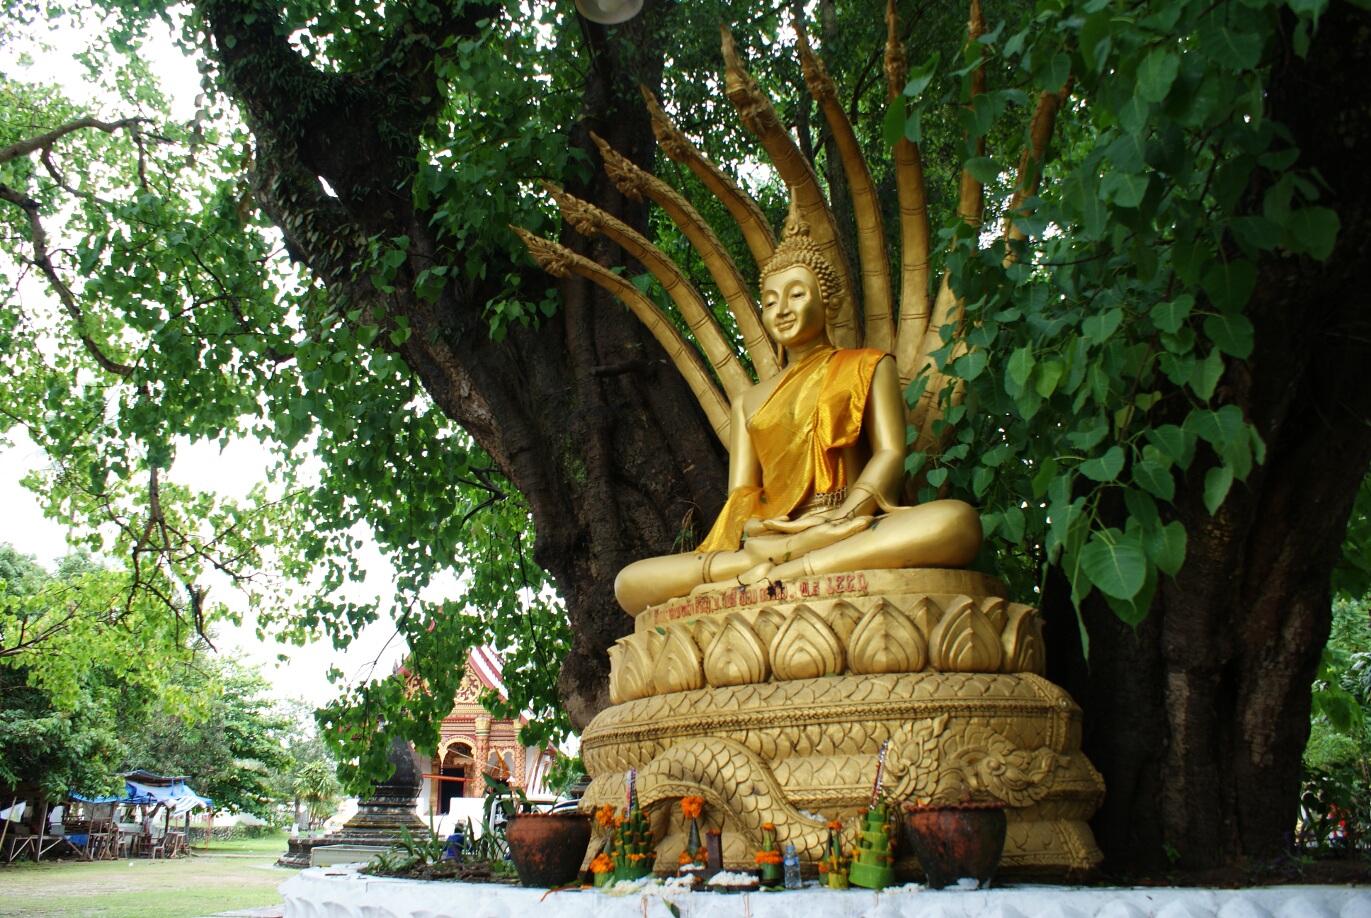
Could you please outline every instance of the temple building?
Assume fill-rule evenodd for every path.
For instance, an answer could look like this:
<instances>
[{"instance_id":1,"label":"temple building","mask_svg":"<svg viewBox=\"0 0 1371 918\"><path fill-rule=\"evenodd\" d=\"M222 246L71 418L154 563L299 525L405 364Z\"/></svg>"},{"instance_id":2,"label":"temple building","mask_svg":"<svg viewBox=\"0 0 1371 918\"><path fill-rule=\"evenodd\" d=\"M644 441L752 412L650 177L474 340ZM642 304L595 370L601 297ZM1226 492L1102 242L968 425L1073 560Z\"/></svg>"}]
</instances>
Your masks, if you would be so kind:
<instances>
[{"instance_id":1,"label":"temple building","mask_svg":"<svg viewBox=\"0 0 1371 918\"><path fill-rule=\"evenodd\" d=\"M495 691L502 700L507 698L501 677L502 661L494 651L482 646L469 652L464 676L456 693L452 709L442 723L439 744L435 756L428 762L420 797L420 810L427 809L438 818L448 814L479 819L480 803L486 792L485 782L481 778L482 771L523 789L530 799L552 797L544 782L557 753L550 748L539 749L527 748L518 743L518 732L525 720L497 720L481 706L480 697L484 690Z\"/></svg>"}]
</instances>

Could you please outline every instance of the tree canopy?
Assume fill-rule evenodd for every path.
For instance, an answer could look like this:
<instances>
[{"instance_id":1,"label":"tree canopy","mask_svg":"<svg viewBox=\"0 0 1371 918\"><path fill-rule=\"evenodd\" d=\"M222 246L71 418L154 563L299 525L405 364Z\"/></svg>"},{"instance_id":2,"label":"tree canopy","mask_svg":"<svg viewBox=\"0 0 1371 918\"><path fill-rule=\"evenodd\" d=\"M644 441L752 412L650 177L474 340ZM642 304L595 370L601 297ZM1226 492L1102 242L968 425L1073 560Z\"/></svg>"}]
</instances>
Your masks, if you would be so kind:
<instances>
[{"instance_id":1,"label":"tree canopy","mask_svg":"<svg viewBox=\"0 0 1371 918\"><path fill-rule=\"evenodd\" d=\"M176 618L140 599L123 572L107 569L82 552L66 556L53 574L6 543L0 546L0 719L0 781L10 785L34 781L54 800L70 791L93 796L122 790L118 774L134 770L193 775L196 791L213 799L217 808L271 817L279 800L291 798L292 788L279 789L277 777L294 769L298 757L317 761L302 725L280 712L262 675L234 657L216 657L204 638L187 629L175 632Z\"/></svg>"},{"instance_id":2,"label":"tree canopy","mask_svg":"<svg viewBox=\"0 0 1371 918\"><path fill-rule=\"evenodd\" d=\"M74 522L186 627L215 614L198 585L211 568L232 577L288 637L346 640L383 608L347 599L360 525L368 525L400 575L389 606L409 646L411 680L377 679L323 714L327 735L364 777L385 768L379 722L431 746L460 674L461 649L484 640L510 652L510 705L549 715L542 735L586 722L605 702L606 646L630 627L612 598L613 575L628 561L692 544L723 502L726 463L700 411L651 338L614 300L574 279L554 286L528 262L507 225L553 231L537 182L550 179L660 241L692 273L702 273L680 240L603 176L592 130L636 164L677 181L712 221L721 219L677 166L657 160L639 83L656 92L694 142L737 171L778 223L785 197L727 111L719 76L716 23L727 20L754 71L817 164L841 218L844 185L794 63L787 3L740 11L727 5L650 3L640 18L610 30L579 21L568 5L390 3L375 7L204 0L190 5L10 3L12 24L58 15L108 26L81 58L111 95L94 107L6 77L0 179L8 300L0 324L4 426L22 425L55 461L34 483L55 515ZM1370 456L1363 305L1366 119L1355 80L1366 63L1366 3L1341 0L1045 1L986 5L987 30L968 44L964 15L940 4L900 3L913 68L893 105L884 96L879 9L819 3L812 32L874 163L901 137L919 143L930 172L936 264L961 300L963 334L940 357L965 399L947 407L942 449L910 457L925 492L977 501L991 539L984 562L1047 614L1053 673L1086 707L1087 751L1111 784L1099 836L1117 869L1161 864L1168 849L1194 867L1268 854L1293 822L1311 681L1329 625L1328 583ZM173 460L181 443L258 436L280 455L272 483L241 505L176 486ZM174 124L135 50L155 19L173 21L204 77L193 122ZM1036 194L1014 198L1034 95L1067 92ZM562 230L562 242L609 267L625 264L616 245ZM965 178L986 186L983 220L954 212L954 188ZM449 568L461 570L459 595L435 598L425 588ZM1363 559L1339 566L1346 588L1365 587Z\"/></svg>"}]
</instances>

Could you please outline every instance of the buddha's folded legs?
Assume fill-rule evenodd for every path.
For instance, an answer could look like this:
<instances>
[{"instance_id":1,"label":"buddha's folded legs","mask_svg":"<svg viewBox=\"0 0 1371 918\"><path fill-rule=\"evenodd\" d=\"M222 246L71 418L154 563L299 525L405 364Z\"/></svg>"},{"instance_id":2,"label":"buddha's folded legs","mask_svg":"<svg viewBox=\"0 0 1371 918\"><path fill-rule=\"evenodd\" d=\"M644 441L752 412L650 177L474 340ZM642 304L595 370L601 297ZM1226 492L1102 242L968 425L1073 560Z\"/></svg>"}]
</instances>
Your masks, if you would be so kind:
<instances>
[{"instance_id":1,"label":"buddha's folded legs","mask_svg":"<svg viewBox=\"0 0 1371 918\"><path fill-rule=\"evenodd\" d=\"M768 574L770 579L785 580L811 575L861 570L901 569L927 567L963 568L969 565L979 553L983 537L979 514L970 505L958 500L942 500L896 510L875 519L869 527L851 537L778 563Z\"/></svg>"},{"instance_id":2,"label":"buddha's folded legs","mask_svg":"<svg viewBox=\"0 0 1371 918\"><path fill-rule=\"evenodd\" d=\"M981 546L982 530L978 514L969 504L954 500L944 500L907 508L900 508L882 516L826 525L791 535L770 535L750 539L740 550L663 556L635 562L621 571L615 582L616 598L629 615L690 592L705 584L725 585L740 578L748 584L763 579L779 580L841 571L927 567L964 567L974 560Z\"/></svg>"}]
</instances>

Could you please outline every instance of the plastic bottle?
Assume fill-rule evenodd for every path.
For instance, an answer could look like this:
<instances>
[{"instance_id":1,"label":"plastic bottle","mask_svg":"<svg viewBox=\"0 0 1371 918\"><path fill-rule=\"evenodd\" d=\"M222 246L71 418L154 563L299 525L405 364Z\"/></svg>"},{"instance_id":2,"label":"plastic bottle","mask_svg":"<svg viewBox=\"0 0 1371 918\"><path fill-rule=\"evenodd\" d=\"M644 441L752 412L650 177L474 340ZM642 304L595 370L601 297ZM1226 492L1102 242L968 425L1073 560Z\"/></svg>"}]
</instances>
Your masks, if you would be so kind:
<instances>
[{"instance_id":1,"label":"plastic bottle","mask_svg":"<svg viewBox=\"0 0 1371 918\"><path fill-rule=\"evenodd\" d=\"M783 865L784 885L786 889L800 889L802 885L799 860L794 844L788 843L784 846L783 859Z\"/></svg>"}]
</instances>

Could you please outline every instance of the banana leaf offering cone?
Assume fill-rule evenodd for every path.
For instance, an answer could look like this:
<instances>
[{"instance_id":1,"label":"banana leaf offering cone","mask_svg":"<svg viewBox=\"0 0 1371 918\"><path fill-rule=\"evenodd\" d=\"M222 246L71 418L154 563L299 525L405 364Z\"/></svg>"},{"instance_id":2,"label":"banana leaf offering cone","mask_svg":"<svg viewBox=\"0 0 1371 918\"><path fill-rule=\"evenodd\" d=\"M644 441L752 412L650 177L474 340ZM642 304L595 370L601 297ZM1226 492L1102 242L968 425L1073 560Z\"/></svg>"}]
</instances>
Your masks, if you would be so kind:
<instances>
[{"instance_id":1,"label":"banana leaf offering cone","mask_svg":"<svg viewBox=\"0 0 1371 918\"><path fill-rule=\"evenodd\" d=\"M783 856L777 844L775 826L769 822L762 825L763 840L762 847L754 857L760 871L760 885L764 887L778 887L783 885Z\"/></svg>"},{"instance_id":2,"label":"banana leaf offering cone","mask_svg":"<svg viewBox=\"0 0 1371 918\"><path fill-rule=\"evenodd\" d=\"M841 852L841 821L833 820L828 824L829 835L825 845L825 852L818 865L821 884L834 889L849 889L849 859L844 857Z\"/></svg>"},{"instance_id":3,"label":"banana leaf offering cone","mask_svg":"<svg viewBox=\"0 0 1371 918\"><path fill-rule=\"evenodd\" d=\"M636 774L631 771L629 781L628 805L626 815L616 818L613 859L615 881L639 879L652 875L656 859L655 844L648 819L641 809L636 791Z\"/></svg>"},{"instance_id":4,"label":"banana leaf offering cone","mask_svg":"<svg viewBox=\"0 0 1371 918\"><path fill-rule=\"evenodd\" d=\"M881 799L860 814L858 825L858 834L849 871L849 880L851 884L871 889L882 889L894 884L894 853L899 825L896 821L894 809L887 800Z\"/></svg>"}]
</instances>

